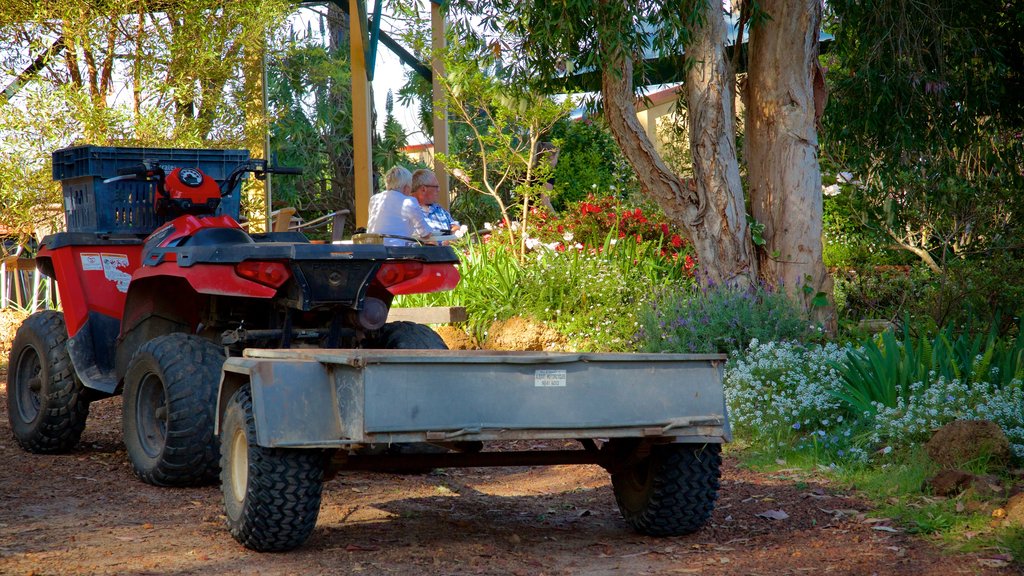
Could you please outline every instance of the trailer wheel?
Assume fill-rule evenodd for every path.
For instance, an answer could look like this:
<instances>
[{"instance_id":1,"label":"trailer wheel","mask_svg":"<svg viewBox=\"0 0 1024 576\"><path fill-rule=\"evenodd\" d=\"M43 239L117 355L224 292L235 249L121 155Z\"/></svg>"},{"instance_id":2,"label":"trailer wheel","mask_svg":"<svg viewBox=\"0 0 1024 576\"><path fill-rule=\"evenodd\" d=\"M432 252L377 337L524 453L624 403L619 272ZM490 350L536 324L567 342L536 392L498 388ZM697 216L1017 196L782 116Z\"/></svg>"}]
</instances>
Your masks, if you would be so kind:
<instances>
[{"instance_id":1,"label":"trailer wheel","mask_svg":"<svg viewBox=\"0 0 1024 576\"><path fill-rule=\"evenodd\" d=\"M21 447L29 452L43 454L67 452L78 443L85 427L89 408L82 383L77 379L66 345L68 336L62 312L48 311L33 313L20 326L13 341L8 364L7 400L9 420L16 440Z\"/></svg>"},{"instance_id":2,"label":"trailer wheel","mask_svg":"<svg viewBox=\"0 0 1024 576\"><path fill-rule=\"evenodd\" d=\"M653 447L650 455L633 465L612 474L612 484L618 506L625 520L638 532L658 537L683 535L697 531L707 522L713 509L719 486L721 458L719 445L668 444Z\"/></svg>"},{"instance_id":3,"label":"trailer wheel","mask_svg":"<svg viewBox=\"0 0 1024 576\"><path fill-rule=\"evenodd\" d=\"M325 464L325 452L315 449L280 449L257 446L250 387L245 385L233 394L225 410L221 428L221 483L228 529L233 537L247 548L262 552L287 551L302 545L312 533L319 513Z\"/></svg>"},{"instance_id":4,"label":"trailer wheel","mask_svg":"<svg viewBox=\"0 0 1024 576\"><path fill-rule=\"evenodd\" d=\"M413 322L403 321L386 323L380 330L378 336L373 342L375 347L383 349L436 349L447 350L448 348L443 339L437 333L427 326Z\"/></svg>"},{"instance_id":5,"label":"trailer wheel","mask_svg":"<svg viewBox=\"0 0 1024 576\"><path fill-rule=\"evenodd\" d=\"M193 335L175 333L156 338L141 346L128 365L124 388L123 432L126 449L136 475L145 482L160 486L187 486L213 483L217 479L219 452L214 436L214 422L220 373L224 360L223 350L212 342Z\"/></svg>"}]
</instances>

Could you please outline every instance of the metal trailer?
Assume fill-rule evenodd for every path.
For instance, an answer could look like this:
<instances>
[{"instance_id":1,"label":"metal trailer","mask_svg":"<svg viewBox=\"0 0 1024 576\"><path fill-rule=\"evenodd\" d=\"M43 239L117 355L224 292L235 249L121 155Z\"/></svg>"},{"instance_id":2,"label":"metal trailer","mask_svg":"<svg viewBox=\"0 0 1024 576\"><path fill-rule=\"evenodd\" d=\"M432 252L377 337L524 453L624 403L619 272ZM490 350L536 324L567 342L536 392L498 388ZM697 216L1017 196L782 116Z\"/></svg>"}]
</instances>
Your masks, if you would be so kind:
<instances>
[{"instance_id":1,"label":"metal trailer","mask_svg":"<svg viewBox=\"0 0 1024 576\"><path fill-rule=\"evenodd\" d=\"M343 470L423 471L438 467L598 464L610 472L616 501L627 523L642 534L670 536L695 532L709 519L719 487L720 445L731 439L722 384L723 354L619 354L422 350L246 349L243 356L226 360L219 393L216 429L221 441L221 482L229 531L241 544L258 551L282 551L300 546L315 528L324 478ZM484 450L484 442L563 439L578 441L578 449L510 451L507 445Z\"/></svg>"}]
</instances>

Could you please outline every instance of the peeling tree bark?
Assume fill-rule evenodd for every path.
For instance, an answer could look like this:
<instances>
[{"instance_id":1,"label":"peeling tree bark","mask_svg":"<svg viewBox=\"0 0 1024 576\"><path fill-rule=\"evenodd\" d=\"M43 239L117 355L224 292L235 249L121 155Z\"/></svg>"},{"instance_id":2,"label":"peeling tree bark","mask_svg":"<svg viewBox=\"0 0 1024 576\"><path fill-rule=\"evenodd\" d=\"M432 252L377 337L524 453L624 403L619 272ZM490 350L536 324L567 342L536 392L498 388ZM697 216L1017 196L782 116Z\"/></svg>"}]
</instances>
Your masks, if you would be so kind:
<instances>
[{"instance_id":1,"label":"peeling tree bark","mask_svg":"<svg viewBox=\"0 0 1024 576\"><path fill-rule=\"evenodd\" d=\"M633 67L631 59L623 54L621 46L609 38L615 32L605 30L600 34L605 63L602 69L602 93L605 112L612 132L624 155L631 164L646 195L656 201L668 217L683 224L697 252L701 273L711 282L747 287L756 279L756 264L752 255L735 148L732 103L728 93L727 68L724 52L724 22L721 15L721 5L713 1L701 0L705 9L706 25L695 31L695 42L686 49L697 61L687 78L690 116L696 178L694 182L684 182L662 161L636 116L632 83Z\"/></svg>"},{"instance_id":2,"label":"peeling tree bark","mask_svg":"<svg viewBox=\"0 0 1024 576\"><path fill-rule=\"evenodd\" d=\"M788 293L828 327L834 328L834 310L831 303L832 283L822 260L822 198L813 81L818 69L818 35L822 10L820 0L761 0L760 6L771 18L750 31L750 59L746 98L746 149L752 213L757 222L764 225L765 244L758 253L761 277L770 284L784 286ZM828 306L811 306L817 293L825 293L830 300Z\"/></svg>"}]
</instances>

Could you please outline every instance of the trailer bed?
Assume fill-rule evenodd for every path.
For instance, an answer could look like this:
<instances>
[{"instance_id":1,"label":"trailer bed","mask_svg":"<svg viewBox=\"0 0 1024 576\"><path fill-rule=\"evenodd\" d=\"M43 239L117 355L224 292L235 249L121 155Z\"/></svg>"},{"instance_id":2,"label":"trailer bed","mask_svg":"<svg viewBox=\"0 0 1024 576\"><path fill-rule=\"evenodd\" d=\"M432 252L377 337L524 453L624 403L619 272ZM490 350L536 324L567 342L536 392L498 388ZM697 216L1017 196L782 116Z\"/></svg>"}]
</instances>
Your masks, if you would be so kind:
<instances>
[{"instance_id":1,"label":"trailer bed","mask_svg":"<svg viewBox=\"0 0 1024 576\"><path fill-rule=\"evenodd\" d=\"M718 443L730 440L722 382L723 354L607 354L480 351L400 350L246 349L244 356L226 360L219 402L222 408L237 386L250 384L258 445L266 447L297 448L326 448L380 443L514 440L518 439L667 438L686 443Z\"/></svg>"}]
</instances>

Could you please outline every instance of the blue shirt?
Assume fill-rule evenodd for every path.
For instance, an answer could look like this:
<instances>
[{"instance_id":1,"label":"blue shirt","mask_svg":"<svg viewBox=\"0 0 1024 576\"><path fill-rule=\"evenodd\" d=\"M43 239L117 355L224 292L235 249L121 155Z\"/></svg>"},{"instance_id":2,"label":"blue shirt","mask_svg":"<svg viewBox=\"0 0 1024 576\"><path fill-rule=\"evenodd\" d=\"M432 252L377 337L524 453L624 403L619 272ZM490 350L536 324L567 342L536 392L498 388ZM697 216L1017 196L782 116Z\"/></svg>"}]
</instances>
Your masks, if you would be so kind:
<instances>
[{"instance_id":1,"label":"blue shirt","mask_svg":"<svg viewBox=\"0 0 1024 576\"><path fill-rule=\"evenodd\" d=\"M454 221L450 213L438 204L431 204L428 210L424 211L424 216L427 223L434 232L447 233L452 229Z\"/></svg>"}]
</instances>

